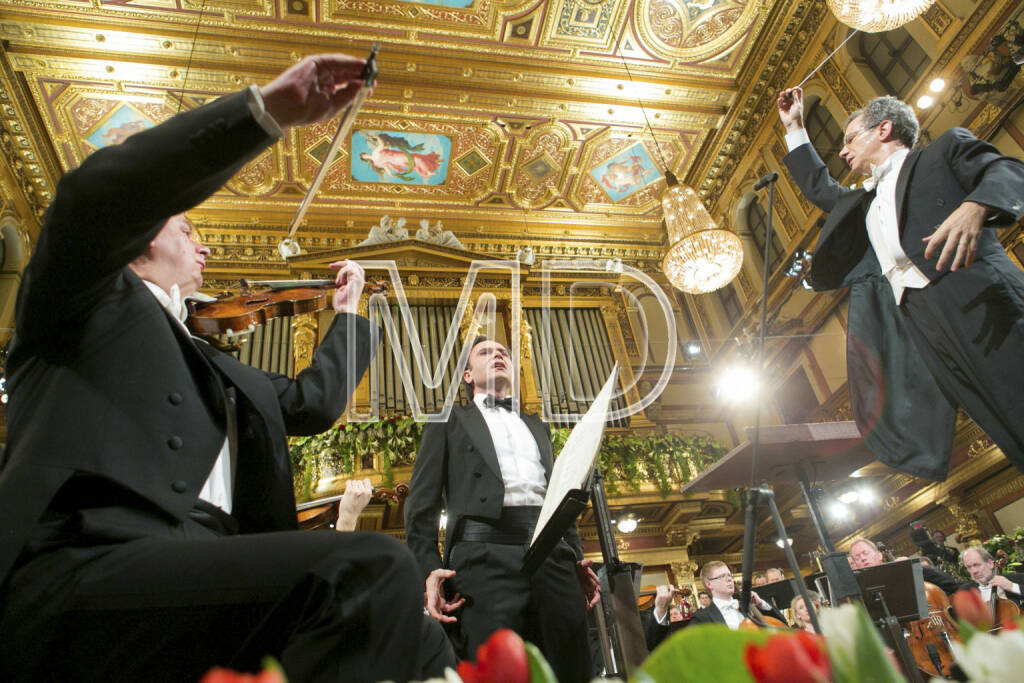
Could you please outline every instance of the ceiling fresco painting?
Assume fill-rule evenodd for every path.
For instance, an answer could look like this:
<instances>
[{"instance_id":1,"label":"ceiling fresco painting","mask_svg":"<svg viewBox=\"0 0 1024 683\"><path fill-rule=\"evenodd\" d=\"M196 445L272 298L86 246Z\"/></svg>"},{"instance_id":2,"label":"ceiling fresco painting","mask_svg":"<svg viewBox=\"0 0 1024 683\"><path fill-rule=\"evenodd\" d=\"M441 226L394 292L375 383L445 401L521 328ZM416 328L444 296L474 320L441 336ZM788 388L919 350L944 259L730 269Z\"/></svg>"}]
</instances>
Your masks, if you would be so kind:
<instances>
[{"instance_id":1,"label":"ceiling fresco painting","mask_svg":"<svg viewBox=\"0 0 1024 683\"><path fill-rule=\"evenodd\" d=\"M386 212L436 218L479 251L510 253L529 245L540 255L573 241L595 241L623 257L643 253L655 264L664 240L659 201L667 169L681 178L702 173L718 152L711 147L731 109L757 73L746 62L759 40L788 40L781 18L802 11L795 0L773 4L763 0L443 0L427 3L402 0L100 0L94 2L15 0L5 3L0 29L4 57L48 144L38 152L58 170L74 169L92 151L230 91L265 82L304 55L331 49L364 56L375 41L381 43L379 80L329 170L297 239L303 244L357 244ZM271 244L286 227L328 148L335 124L326 123L294 130L252 162L194 213L210 234L231 233L233 242L256 243L264 270L285 270L286 263L274 260Z\"/></svg>"},{"instance_id":2,"label":"ceiling fresco painting","mask_svg":"<svg viewBox=\"0 0 1024 683\"><path fill-rule=\"evenodd\" d=\"M399 183L425 185L440 185L446 181L452 143L445 135L408 133L397 131L381 131L359 130L352 135L350 147L351 173L354 180L361 182Z\"/></svg>"}]
</instances>

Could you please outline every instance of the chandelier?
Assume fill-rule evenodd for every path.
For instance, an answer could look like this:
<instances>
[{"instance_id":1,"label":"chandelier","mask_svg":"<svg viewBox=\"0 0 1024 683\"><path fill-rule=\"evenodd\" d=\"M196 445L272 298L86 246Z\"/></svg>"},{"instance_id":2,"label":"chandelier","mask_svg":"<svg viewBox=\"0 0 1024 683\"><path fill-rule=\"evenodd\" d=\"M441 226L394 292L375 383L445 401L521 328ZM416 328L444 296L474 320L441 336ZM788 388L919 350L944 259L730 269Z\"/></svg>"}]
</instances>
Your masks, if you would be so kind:
<instances>
[{"instance_id":1,"label":"chandelier","mask_svg":"<svg viewBox=\"0 0 1024 683\"><path fill-rule=\"evenodd\" d=\"M908 23L919 16L933 4L936 0L826 0L829 8L840 22L858 30L875 33L894 29Z\"/></svg>"},{"instance_id":2,"label":"chandelier","mask_svg":"<svg viewBox=\"0 0 1024 683\"><path fill-rule=\"evenodd\" d=\"M669 246L662 262L662 271L674 287L691 294L699 294L714 291L729 283L739 273L743 260L743 249L739 237L732 232L718 227L691 187L679 183L673 173L666 172L667 189L662 199L663 211Z\"/></svg>"}]
</instances>

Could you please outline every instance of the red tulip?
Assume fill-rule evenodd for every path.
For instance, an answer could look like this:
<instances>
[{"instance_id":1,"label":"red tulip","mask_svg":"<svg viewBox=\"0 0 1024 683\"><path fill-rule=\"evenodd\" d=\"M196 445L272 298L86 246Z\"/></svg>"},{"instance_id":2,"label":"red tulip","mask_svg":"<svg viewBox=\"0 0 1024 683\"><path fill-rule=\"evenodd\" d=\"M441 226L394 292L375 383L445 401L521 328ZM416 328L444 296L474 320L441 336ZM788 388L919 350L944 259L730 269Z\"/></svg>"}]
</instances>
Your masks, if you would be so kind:
<instances>
[{"instance_id":1,"label":"red tulip","mask_svg":"<svg viewBox=\"0 0 1024 683\"><path fill-rule=\"evenodd\" d=\"M831 670L830 663L821 638L805 631L804 630L770 636L761 647L749 642L744 652L744 657L747 668L758 683L824 683L830 680Z\"/></svg>"},{"instance_id":2,"label":"red tulip","mask_svg":"<svg viewBox=\"0 0 1024 683\"><path fill-rule=\"evenodd\" d=\"M976 588L970 588L957 591L953 596L952 603L957 617L966 621L978 628L986 631L991 628L993 621L992 609L981 599L980 591Z\"/></svg>"},{"instance_id":3,"label":"red tulip","mask_svg":"<svg viewBox=\"0 0 1024 683\"><path fill-rule=\"evenodd\" d=\"M257 674L240 673L225 668L215 667L206 673L200 681L200 683L287 683L281 670L267 669Z\"/></svg>"},{"instance_id":4,"label":"red tulip","mask_svg":"<svg viewBox=\"0 0 1024 683\"><path fill-rule=\"evenodd\" d=\"M465 683L529 683L530 675L525 645L521 638L511 629L500 629L492 634L485 643L477 649L477 664L467 661L459 662L457 672Z\"/></svg>"}]
</instances>

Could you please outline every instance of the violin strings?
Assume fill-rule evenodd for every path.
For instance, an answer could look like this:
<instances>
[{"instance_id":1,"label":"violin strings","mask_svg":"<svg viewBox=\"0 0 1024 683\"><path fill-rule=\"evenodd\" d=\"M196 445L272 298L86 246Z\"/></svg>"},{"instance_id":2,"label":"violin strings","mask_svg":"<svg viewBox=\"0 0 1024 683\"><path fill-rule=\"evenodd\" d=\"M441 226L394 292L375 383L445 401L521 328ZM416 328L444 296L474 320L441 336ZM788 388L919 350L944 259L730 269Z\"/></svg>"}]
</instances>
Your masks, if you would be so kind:
<instances>
[{"instance_id":1,"label":"violin strings","mask_svg":"<svg viewBox=\"0 0 1024 683\"><path fill-rule=\"evenodd\" d=\"M854 28L844 41L827 56L795 87L799 88L805 83L833 56L860 30Z\"/></svg>"},{"instance_id":2,"label":"violin strings","mask_svg":"<svg viewBox=\"0 0 1024 683\"><path fill-rule=\"evenodd\" d=\"M199 16L195 28L188 56L185 73L183 77L182 85L176 114L181 112L185 90L189 76L192 61L197 42L199 30L204 16L206 0L202 0Z\"/></svg>"}]
</instances>

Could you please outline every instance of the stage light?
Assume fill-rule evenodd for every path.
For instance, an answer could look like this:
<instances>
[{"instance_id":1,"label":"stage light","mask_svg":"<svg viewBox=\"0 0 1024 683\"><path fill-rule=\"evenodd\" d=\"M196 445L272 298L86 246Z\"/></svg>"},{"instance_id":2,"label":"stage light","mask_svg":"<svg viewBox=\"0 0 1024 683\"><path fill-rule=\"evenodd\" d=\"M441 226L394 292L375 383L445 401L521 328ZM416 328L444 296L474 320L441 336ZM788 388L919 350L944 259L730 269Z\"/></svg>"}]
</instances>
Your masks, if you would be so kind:
<instances>
[{"instance_id":1,"label":"stage light","mask_svg":"<svg viewBox=\"0 0 1024 683\"><path fill-rule=\"evenodd\" d=\"M699 342L691 340L685 343L683 349L685 358L688 360L692 360L701 355L702 348Z\"/></svg>"},{"instance_id":2,"label":"stage light","mask_svg":"<svg viewBox=\"0 0 1024 683\"><path fill-rule=\"evenodd\" d=\"M851 518L851 512L848 506L836 500L835 502L831 503L828 509L831 517L834 521L845 521Z\"/></svg>"},{"instance_id":3,"label":"stage light","mask_svg":"<svg viewBox=\"0 0 1024 683\"><path fill-rule=\"evenodd\" d=\"M931 81L929 88L930 90L937 93L942 91L945 87L946 83L944 79L940 78L936 78Z\"/></svg>"},{"instance_id":4,"label":"stage light","mask_svg":"<svg viewBox=\"0 0 1024 683\"><path fill-rule=\"evenodd\" d=\"M784 548L786 544L792 547L793 539L787 537L785 544L781 538L776 540L776 545L780 548Z\"/></svg>"},{"instance_id":5,"label":"stage light","mask_svg":"<svg viewBox=\"0 0 1024 683\"><path fill-rule=\"evenodd\" d=\"M761 385L756 373L748 367L737 365L725 369L720 375L717 387L719 397L728 402L742 402L748 400L757 394Z\"/></svg>"},{"instance_id":6,"label":"stage light","mask_svg":"<svg viewBox=\"0 0 1024 683\"><path fill-rule=\"evenodd\" d=\"M917 99L917 107L920 109L925 109L931 107L934 102L934 98L929 95L923 95Z\"/></svg>"},{"instance_id":7,"label":"stage light","mask_svg":"<svg viewBox=\"0 0 1024 683\"><path fill-rule=\"evenodd\" d=\"M714 291L728 284L738 273L743 263L743 248L740 238L729 230L719 228L691 187L680 184L672 172L666 172L667 188L662 198L663 215L669 245L662 262L662 271L675 288L690 294L700 294Z\"/></svg>"},{"instance_id":8,"label":"stage light","mask_svg":"<svg viewBox=\"0 0 1024 683\"><path fill-rule=\"evenodd\" d=\"M860 503L864 505L868 505L875 502L877 498L875 491L873 489L866 487L858 489L858 498Z\"/></svg>"},{"instance_id":9,"label":"stage light","mask_svg":"<svg viewBox=\"0 0 1024 683\"><path fill-rule=\"evenodd\" d=\"M618 522L617 527L618 530L623 533L631 533L638 527L638 520L631 515Z\"/></svg>"}]
</instances>

